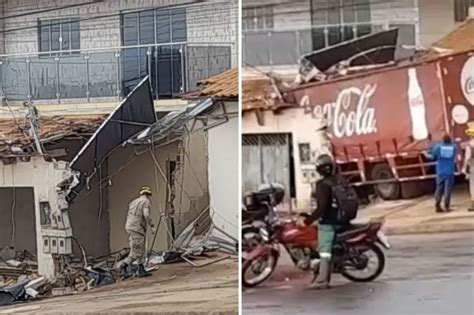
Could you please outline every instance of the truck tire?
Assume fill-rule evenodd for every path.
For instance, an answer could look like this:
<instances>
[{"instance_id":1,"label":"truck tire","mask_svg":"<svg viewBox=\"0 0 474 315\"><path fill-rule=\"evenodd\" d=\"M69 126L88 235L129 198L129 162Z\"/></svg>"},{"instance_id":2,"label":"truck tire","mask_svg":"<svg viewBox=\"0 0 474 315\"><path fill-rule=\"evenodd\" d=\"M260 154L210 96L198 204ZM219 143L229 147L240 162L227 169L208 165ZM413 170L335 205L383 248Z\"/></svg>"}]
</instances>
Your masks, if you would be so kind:
<instances>
[{"instance_id":1,"label":"truck tire","mask_svg":"<svg viewBox=\"0 0 474 315\"><path fill-rule=\"evenodd\" d=\"M399 183L393 182L395 183L383 183L374 185L374 189L377 195L381 198L385 200L397 200L400 196L401 188ZM371 172L370 176L372 180L378 180L389 179L394 177L391 170L390 166L386 163L379 163L374 166Z\"/></svg>"}]
</instances>

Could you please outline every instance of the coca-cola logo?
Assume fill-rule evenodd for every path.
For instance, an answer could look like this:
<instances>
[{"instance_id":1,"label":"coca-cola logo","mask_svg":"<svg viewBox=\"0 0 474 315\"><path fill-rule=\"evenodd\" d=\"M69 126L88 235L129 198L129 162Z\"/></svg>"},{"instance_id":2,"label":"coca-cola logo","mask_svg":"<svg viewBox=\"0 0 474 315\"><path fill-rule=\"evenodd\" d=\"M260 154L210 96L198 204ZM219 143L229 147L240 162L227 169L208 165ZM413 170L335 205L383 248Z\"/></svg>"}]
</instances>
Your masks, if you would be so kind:
<instances>
[{"instance_id":1,"label":"coca-cola logo","mask_svg":"<svg viewBox=\"0 0 474 315\"><path fill-rule=\"evenodd\" d=\"M466 99L470 104L474 106L474 56L471 56L465 63L461 71L460 80L460 84L464 95Z\"/></svg>"},{"instance_id":2,"label":"coca-cola logo","mask_svg":"<svg viewBox=\"0 0 474 315\"><path fill-rule=\"evenodd\" d=\"M350 87L343 90L339 93L335 101L323 104L312 104L309 95L304 95L300 101L300 105L304 107L306 114L311 114L315 119L323 116L327 117L333 136L338 138L365 135L377 132L375 112L375 108L370 106L370 100L377 88L377 84L366 84L362 89L355 87Z\"/></svg>"}]
</instances>

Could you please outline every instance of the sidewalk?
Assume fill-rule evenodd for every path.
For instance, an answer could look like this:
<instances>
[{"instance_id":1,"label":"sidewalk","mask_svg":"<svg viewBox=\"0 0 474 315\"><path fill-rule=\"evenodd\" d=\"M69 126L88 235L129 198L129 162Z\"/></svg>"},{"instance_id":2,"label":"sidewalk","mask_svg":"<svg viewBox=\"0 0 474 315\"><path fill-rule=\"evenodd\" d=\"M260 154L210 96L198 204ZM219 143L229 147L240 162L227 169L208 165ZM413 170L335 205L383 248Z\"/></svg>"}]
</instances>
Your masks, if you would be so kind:
<instances>
[{"instance_id":1,"label":"sidewalk","mask_svg":"<svg viewBox=\"0 0 474 315\"><path fill-rule=\"evenodd\" d=\"M468 212L469 200L469 195L466 189L459 189L453 194L452 201L452 212L448 213L436 213L434 207L434 201L432 196L426 196L411 200L402 200L390 202L384 201L360 210L358 217L356 222L363 222L375 217L385 217L386 221L383 229L388 234L409 234L424 233L457 232L474 230L474 212Z\"/></svg>"}]
</instances>

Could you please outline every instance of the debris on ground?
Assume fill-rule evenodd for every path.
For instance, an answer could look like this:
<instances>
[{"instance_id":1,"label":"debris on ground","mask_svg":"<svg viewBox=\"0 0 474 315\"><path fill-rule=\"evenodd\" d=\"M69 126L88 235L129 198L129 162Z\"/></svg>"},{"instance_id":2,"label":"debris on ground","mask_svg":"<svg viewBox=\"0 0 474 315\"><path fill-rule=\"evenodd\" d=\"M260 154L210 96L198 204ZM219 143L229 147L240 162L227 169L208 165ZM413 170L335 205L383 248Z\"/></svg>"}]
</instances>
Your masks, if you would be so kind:
<instances>
[{"instance_id":1,"label":"debris on ground","mask_svg":"<svg viewBox=\"0 0 474 315\"><path fill-rule=\"evenodd\" d=\"M82 257L73 255L61 256L59 262L60 271L54 279L50 281L44 277L38 276L36 257L27 251L16 252L14 248L6 247L0 249L0 305L7 305L23 301L39 299L52 296L60 296L71 295L120 282L130 277L140 277L139 265L130 265L126 275L121 271L116 269L117 264L130 254L128 247L101 257L88 257L83 247L80 246ZM145 274L158 270L160 264L172 264L185 262L195 268L200 268L229 258L228 256L215 258L217 256L208 254L216 251L235 252L237 248L236 244L223 237L216 237L212 232L215 227L211 225L207 227L206 232L197 232L200 226L193 224L181 234L175 242L172 250L166 251L148 251ZM203 263L201 258L206 258Z\"/></svg>"}]
</instances>

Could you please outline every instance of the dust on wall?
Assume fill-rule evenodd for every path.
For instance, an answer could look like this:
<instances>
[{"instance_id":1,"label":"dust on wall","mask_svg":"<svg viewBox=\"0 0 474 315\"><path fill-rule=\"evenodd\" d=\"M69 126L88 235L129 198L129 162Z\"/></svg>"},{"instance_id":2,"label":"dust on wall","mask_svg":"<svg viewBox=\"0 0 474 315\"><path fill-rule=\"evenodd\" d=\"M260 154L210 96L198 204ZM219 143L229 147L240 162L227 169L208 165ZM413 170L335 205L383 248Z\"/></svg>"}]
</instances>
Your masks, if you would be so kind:
<instances>
[{"instance_id":1,"label":"dust on wall","mask_svg":"<svg viewBox=\"0 0 474 315\"><path fill-rule=\"evenodd\" d=\"M110 180L109 195L109 208L111 229L110 236L110 242L111 252L127 246L127 236L124 228L129 202L138 196L139 190L142 186L150 186L153 190L151 215L154 223L157 224L161 213L165 212L167 182L159 169L155 167L155 163L149 147L144 146L120 148L109 157L108 164ZM206 208L209 202L207 172L206 135L203 130L193 133L182 142L182 147L178 141L163 146L154 148L154 156L162 171L166 173L166 161L177 161L177 170L174 175L176 180L175 185L176 196L174 200L175 215L174 220L177 235L185 226L194 220L200 212ZM154 249L159 250L167 249L171 243L164 222L159 228ZM186 152L179 157L180 147L184 148ZM148 236L149 245L153 237L150 232ZM199 121L195 128L201 127ZM135 152L139 152L138 156Z\"/></svg>"}]
</instances>

